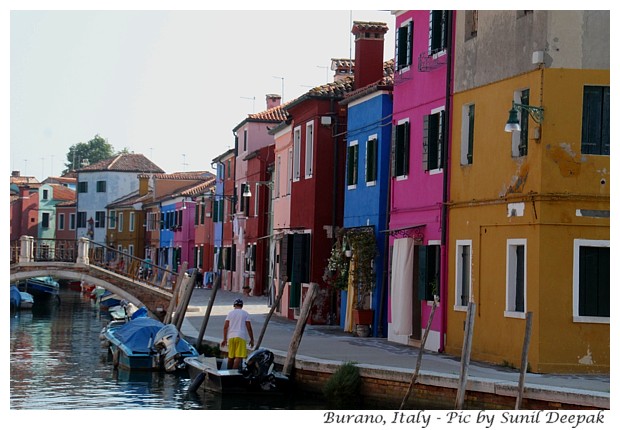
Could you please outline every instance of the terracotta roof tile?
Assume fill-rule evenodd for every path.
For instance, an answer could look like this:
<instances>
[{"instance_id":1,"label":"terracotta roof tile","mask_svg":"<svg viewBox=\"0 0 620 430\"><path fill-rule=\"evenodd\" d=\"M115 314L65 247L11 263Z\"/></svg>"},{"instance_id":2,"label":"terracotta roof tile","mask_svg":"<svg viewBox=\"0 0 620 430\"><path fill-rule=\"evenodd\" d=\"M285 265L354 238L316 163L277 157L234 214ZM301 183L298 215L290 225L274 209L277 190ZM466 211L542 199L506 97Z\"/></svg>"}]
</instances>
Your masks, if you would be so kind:
<instances>
[{"instance_id":1,"label":"terracotta roof tile","mask_svg":"<svg viewBox=\"0 0 620 430\"><path fill-rule=\"evenodd\" d=\"M394 59L389 60L384 62L383 74L383 78L366 86L355 90L347 94L344 99L340 104L345 104L349 103L358 98L375 91L381 88L389 87L393 86L394 76Z\"/></svg>"},{"instance_id":2,"label":"terracotta roof tile","mask_svg":"<svg viewBox=\"0 0 620 430\"><path fill-rule=\"evenodd\" d=\"M57 184L51 184L50 186L53 190L53 196L54 200L74 200L76 197L76 191L67 187L63 185Z\"/></svg>"},{"instance_id":3,"label":"terracotta roof tile","mask_svg":"<svg viewBox=\"0 0 620 430\"><path fill-rule=\"evenodd\" d=\"M115 171L138 172L144 172L163 173L165 172L142 154L126 154L124 153L92 164L76 170L79 172L96 171Z\"/></svg>"},{"instance_id":4,"label":"terracotta roof tile","mask_svg":"<svg viewBox=\"0 0 620 430\"><path fill-rule=\"evenodd\" d=\"M189 180L206 180L216 177L213 173L206 171L198 171L196 172L178 172L166 174L167 173L160 173L152 175L154 179L166 179ZM144 175L139 175L139 177L144 177Z\"/></svg>"}]
</instances>

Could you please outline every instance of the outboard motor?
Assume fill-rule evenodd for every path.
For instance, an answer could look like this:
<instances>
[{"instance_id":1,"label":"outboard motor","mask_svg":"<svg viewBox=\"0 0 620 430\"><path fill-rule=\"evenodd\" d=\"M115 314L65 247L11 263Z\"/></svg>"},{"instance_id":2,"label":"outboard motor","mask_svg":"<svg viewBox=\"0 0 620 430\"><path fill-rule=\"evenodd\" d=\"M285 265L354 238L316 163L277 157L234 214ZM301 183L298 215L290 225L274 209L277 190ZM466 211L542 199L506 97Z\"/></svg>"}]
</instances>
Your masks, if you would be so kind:
<instances>
[{"instance_id":1,"label":"outboard motor","mask_svg":"<svg viewBox=\"0 0 620 430\"><path fill-rule=\"evenodd\" d=\"M275 379L272 372L273 368L274 354L270 351L262 348L255 351L248 357L241 370L242 375L249 380L249 384L260 387L263 391L269 391L275 388Z\"/></svg>"},{"instance_id":2,"label":"outboard motor","mask_svg":"<svg viewBox=\"0 0 620 430\"><path fill-rule=\"evenodd\" d=\"M178 331L175 325L171 324L167 324L158 331L155 337L153 345L160 353L163 357L164 363L164 367L167 372L174 372L177 368L177 356L178 354L176 346L180 339Z\"/></svg>"}]
</instances>

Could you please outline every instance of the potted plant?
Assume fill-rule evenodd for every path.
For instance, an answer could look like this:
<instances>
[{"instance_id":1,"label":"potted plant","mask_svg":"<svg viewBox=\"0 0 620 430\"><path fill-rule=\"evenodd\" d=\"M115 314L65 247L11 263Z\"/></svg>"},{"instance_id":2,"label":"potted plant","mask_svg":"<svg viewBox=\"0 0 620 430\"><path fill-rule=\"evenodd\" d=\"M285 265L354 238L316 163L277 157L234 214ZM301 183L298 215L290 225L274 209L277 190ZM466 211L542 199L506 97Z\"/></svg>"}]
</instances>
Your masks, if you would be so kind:
<instances>
[{"instance_id":1,"label":"potted plant","mask_svg":"<svg viewBox=\"0 0 620 430\"><path fill-rule=\"evenodd\" d=\"M336 233L336 241L333 246L328 262L324 272L323 279L328 285L341 290L346 290L348 286L349 266L349 260L346 256L346 250L347 246L343 229L338 229Z\"/></svg>"}]
</instances>

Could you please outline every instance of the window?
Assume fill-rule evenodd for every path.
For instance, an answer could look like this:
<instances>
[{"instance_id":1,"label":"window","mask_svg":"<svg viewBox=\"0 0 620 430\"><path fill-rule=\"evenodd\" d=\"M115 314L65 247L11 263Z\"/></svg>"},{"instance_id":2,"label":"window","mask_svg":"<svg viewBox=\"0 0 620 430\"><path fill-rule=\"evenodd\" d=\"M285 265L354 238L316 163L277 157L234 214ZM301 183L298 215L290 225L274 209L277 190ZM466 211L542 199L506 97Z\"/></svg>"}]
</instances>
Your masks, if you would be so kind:
<instances>
[{"instance_id":1,"label":"window","mask_svg":"<svg viewBox=\"0 0 620 430\"><path fill-rule=\"evenodd\" d=\"M129 217L129 231L132 232L134 231L135 227L135 212L130 212Z\"/></svg>"},{"instance_id":2,"label":"window","mask_svg":"<svg viewBox=\"0 0 620 430\"><path fill-rule=\"evenodd\" d=\"M64 230L65 228L65 214L63 213L59 214L58 215L58 224L57 229L60 230Z\"/></svg>"},{"instance_id":3,"label":"window","mask_svg":"<svg viewBox=\"0 0 620 430\"><path fill-rule=\"evenodd\" d=\"M524 317L526 309L526 278L527 280L526 259L527 251L525 239L509 239L507 242L506 267L506 307L504 315L510 317Z\"/></svg>"},{"instance_id":4,"label":"window","mask_svg":"<svg viewBox=\"0 0 620 430\"><path fill-rule=\"evenodd\" d=\"M244 145L243 148L244 152L247 151L247 147L248 133L247 129L244 129L243 134Z\"/></svg>"},{"instance_id":5,"label":"window","mask_svg":"<svg viewBox=\"0 0 620 430\"><path fill-rule=\"evenodd\" d=\"M478 10L465 10L465 41L469 40L477 36L478 22Z\"/></svg>"},{"instance_id":6,"label":"window","mask_svg":"<svg viewBox=\"0 0 620 430\"><path fill-rule=\"evenodd\" d=\"M227 178L230 179L231 175L231 160L227 160Z\"/></svg>"},{"instance_id":7,"label":"window","mask_svg":"<svg viewBox=\"0 0 620 430\"><path fill-rule=\"evenodd\" d=\"M134 255L134 245L130 244L128 247L128 254L132 256Z\"/></svg>"},{"instance_id":8,"label":"window","mask_svg":"<svg viewBox=\"0 0 620 430\"><path fill-rule=\"evenodd\" d=\"M357 183L357 179L358 151L358 141L352 141L347 149L347 185L349 189L354 189Z\"/></svg>"},{"instance_id":9,"label":"window","mask_svg":"<svg viewBox=\"0 0 620 430\"><path fill-rule=\"evenodd\" d=\"M398 125L394 129L393 133L392 152L392 176L397 177L404 177L408 174L409 160L410 132L410 125L408 119L404 120L401 120Z\"/></svg>"},{"instance_id":10,"label":"window","mask_svg":"<svg viewBox=\"0 0 620 430\"><path fill-rule=\"evenodd\" d=\"M610 309L610 242L606 240L596 240L574 239L573 272L573 322L609 323Z\"/></svg>"},{"instance_id":11,"label":"window","mask_svg":"<svg viewBox=\"0 0 620 430\"><path fill-rule=\"evenodd\" d=\"M119 212L118 215L118 232L122 232L123 230L124 218L124 214L123 212Z\"/></svg>"},{"instance_id":12,"label":"window","mask_svg":"<svg viewBox=\"0 0 620 430\"><path fill-rule=\"evenodd\" d=\"M442 148L444 132L444 117L445 111L442 109L429 115L425 115L423 121L423 165L425 171L430 171L440 169L442 168Z\"/></svg>"},{"instance_id":13,"label":"window","mask_svg":"<svg viewBox=\"0 0 620 430\"><path fill-rule=\"evenodd\" d=\"M377 136L373 135L366 143L365 171L365 178L367 185L375 185L377 178L377 157L378 143Z\"/></svg>"},{"instance_id":14,"label":"window","mask_svg":"<svg viewBox=\"0 0 620 430\"><path fill-rule=\"evenodd\" d=\"M241 183L239 189L239 193L241 197L240 200L240 204L239 211L247 216L249 213L249 203L250 197L245 197L244 194L246 194L249 190L249 184L245 183Z\"/></svg>"},{"instance_id":15,"label":"window","mask_svg":"<svg viewBox=\"0 0 620 430\"><path fill-rule=\"evenodd\" d=\"M96 211L95 214L95 228L105 228L105 221L106 213L103 211Z\"/></svg>"},{"instance_id":16,"label":"window","mask_svg":"<svg viewBox=\"0 0 620 430\"><path fill-rule=\"evenodd\" d=\"M116 227L116 211L114 210L110 210L109 213L109 221L108 228L111 229L115 229Z\"/></svg>"},{"instance_id":17,"label":"window","mask_svg":"<svg viewBox=\"0 0 620 430\"><path fill-rule=\"evenodd\" d=\"M293 150L289 148L288 159L287 170L288 170L287 191L287 195L291 194L293 178Z\"/></svg>"},{"instance_id":18,"label":"window","mask_svg":"<svg viewBox=\"0 0 620 430\"><path fill-rule=\"evenodd\" d=\"M75 230L76 228L76 215L75 213L71 213L69 216L70 220L69 225L69 229L71 230Z\"/></svg>"},{"instance_id":19,"label":"window","mask_svg":"<svg viewBox=\"0 0 620 430\"><path fill-rule=\"evenodd\" d=\"M582 144L581 148L582 154L610 155L610 88L599 86L584 86L582 121Z\"/></svg>"},{"instance_id":20,"label":"window","mask_svg":"<svg viewBox=\"0 0 620 430\"><path fill-rule=\"evenodd\" d=\"M429 54L431 55L439 53L443 51L447 48L447 11L443 10L431 10L429 16Z\"/></svg>"},{"instance_id":21,"label":"window","mask_svg":"<svg viewBox=\"0 0 620 430\"><path fill-rule=\"evenodd\" d=\"M88 182L82 181L83 182L78 182L78 186L77 191L79 193L87 193L88 191Z\"/></svg>"},{"instance_id":22,"label":"window","mask_svg":"<svg viewBox=\"0 0 620 430\"><path fill-rule=\"evenodd\" d=\"M306 137L305 160L305 177L308 178L312 177L313 171L312 167L313 165L313 154L314 132L314 122L310 122L306 124Z\"/></svg>"},{"instance_id":23,"label":"window","mask_svg":"<svg viewBox=\"0 0 620 430\"><path fill-rule=\"evenodd\" d=\"M42 191L42 200L48 200L49 198L49 190L46 189Z\"/></svg>"},{"instance_id":24,"label":"window","mask_svg":"<svg viewBox=\"0 0 620 430\"><path fill-rule=\"evenodd\" d=\"M279 199L280 195L280 189L281 167L282 164L281 161L281 155L278 155L277 160L275 172L274 196L274 197Z\"/></svg>"},{"instance_id":25,"label":"window","mask_svg":"<svg viewBox=\"0 0 620 430\"><path fill-rule=\"evenodd\" d=\"M512 157L518 157L527 155L528 149L528 131L529 113L518 108L517 110L521 131L512 133ZM529 105L529 89L523 89L525 90L518 91L514 93L514 102L520 104Z\"/></svg>"},{"instance_id":26,"label":"window","mask_svg":"<svg viewBox=\"0 0 620 430\"><path fill-rule=\"evenodd\" d=\"M96 191L99 192L106 192L106 181L102 180L96 182Z\"/></svg>"},{"instance_id":27,"label":"window","mask_svg":"<svg viewBox=\"0 0 620 430\"><path fill-rule=\"evenodd\" d=\"M456 257L455 300L455 305L454 310L466 310L472 296L471 293L471 250L472 246L470 240L456 240Z\"/></svg>"},{"instance_id":28,"label":"window","mask_svg":"<svg viewBox=\"0 0 620 430\"><path fill-rule=\"evenodd\" d=\"M86 212L81 211L77 213L77 228L86 228Z\"/></svg>"},{"instance_id":29,"label":"window","mask_svg":"<svg viewBox=\"0 0 620 430\"><path fill-rule=\"evenodd\" d=\"M468 105L464 105L462 111L461 148L461 165L469 165L473 164L474 131L475 115L475 104L470 104Z\"/></svg>"},{"instance_id":30,"label":"window","mask_svg":"<svg viewBox=\"0 0 620 430\"><path fill-rule=\"evenodd\" d=\"M293 139L293 181L298 181L300 178L301 154L300 155L301 147L301 128L297 126L294 130Z\"/></svg>"},{"instance_id":31,"label":"window","mask_svg":"<svg viewBox=\"0 0 620 430\"><path fill-rule=\"evenodd\" d=\"M396 40L396 70L400 70L408 67L412 65L413 42L413 21L410 20L400 25L397 31Z\"/></svg>"},{"instance_id":32,"label":"window","mask_svg":"<svg viewBox=\"0 0 620 430\"><path fill-rule=\"evenodd\" d=\"M254 199L254 216L257 217L258 215L259 207L258 209L259 203L259 190L260 184L258 183L255 184Z\"/></svg>"},{"instance_id":33,"label":"window","mask_svg":"<svg viewBox=\"0 0 620 430\"><path fill-rule=\"evenodd\" d=\"M45 229L49 228L50 226L50 214L46 212L43 212L42 214L41 227Z\"/></svg>"},{"instance_id":34,"label":"window","mask_svg":"<svg viewBox=\"0 0 620 430\"><path fill-rule=\"evenodd\" d=\"M439 296L440 276L440 245L428 243L430 244L426 246L417 246L416 251L418 255L419 276L418 295L420 300L434 300L435 295Z\"/></svg>"}]
</instances>

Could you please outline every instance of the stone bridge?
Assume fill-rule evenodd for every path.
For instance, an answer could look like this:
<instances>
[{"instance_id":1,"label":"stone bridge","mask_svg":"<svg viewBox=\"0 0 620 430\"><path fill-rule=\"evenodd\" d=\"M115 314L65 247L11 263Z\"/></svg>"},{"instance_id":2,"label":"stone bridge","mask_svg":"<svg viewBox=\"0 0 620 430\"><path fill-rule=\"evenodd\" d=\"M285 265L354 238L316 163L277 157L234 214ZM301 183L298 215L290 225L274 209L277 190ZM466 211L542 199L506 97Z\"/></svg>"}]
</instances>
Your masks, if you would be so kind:
<instances>
[{"instance_id":1,"label":"stone bridge","mask_svg":"<svg viewBox=\"0 0 620 430\"><path fill-rule=\"evenodd\" d=\"M107 268L91 263L88 257L88 250L89 242L85 240L79 243L76 262L56 261L34 261L31 257L33 251L29 248L31 242L22 240L19 261L10 265L10 283L15 283L19 281L34 277L50 276L56 279L79 281L100 286L140 307L145 306L153 314L161 318L168 308L173 297L173 289L155 285L145 282L127 274L119 273Z\"/></svg>"}]
</instances>

